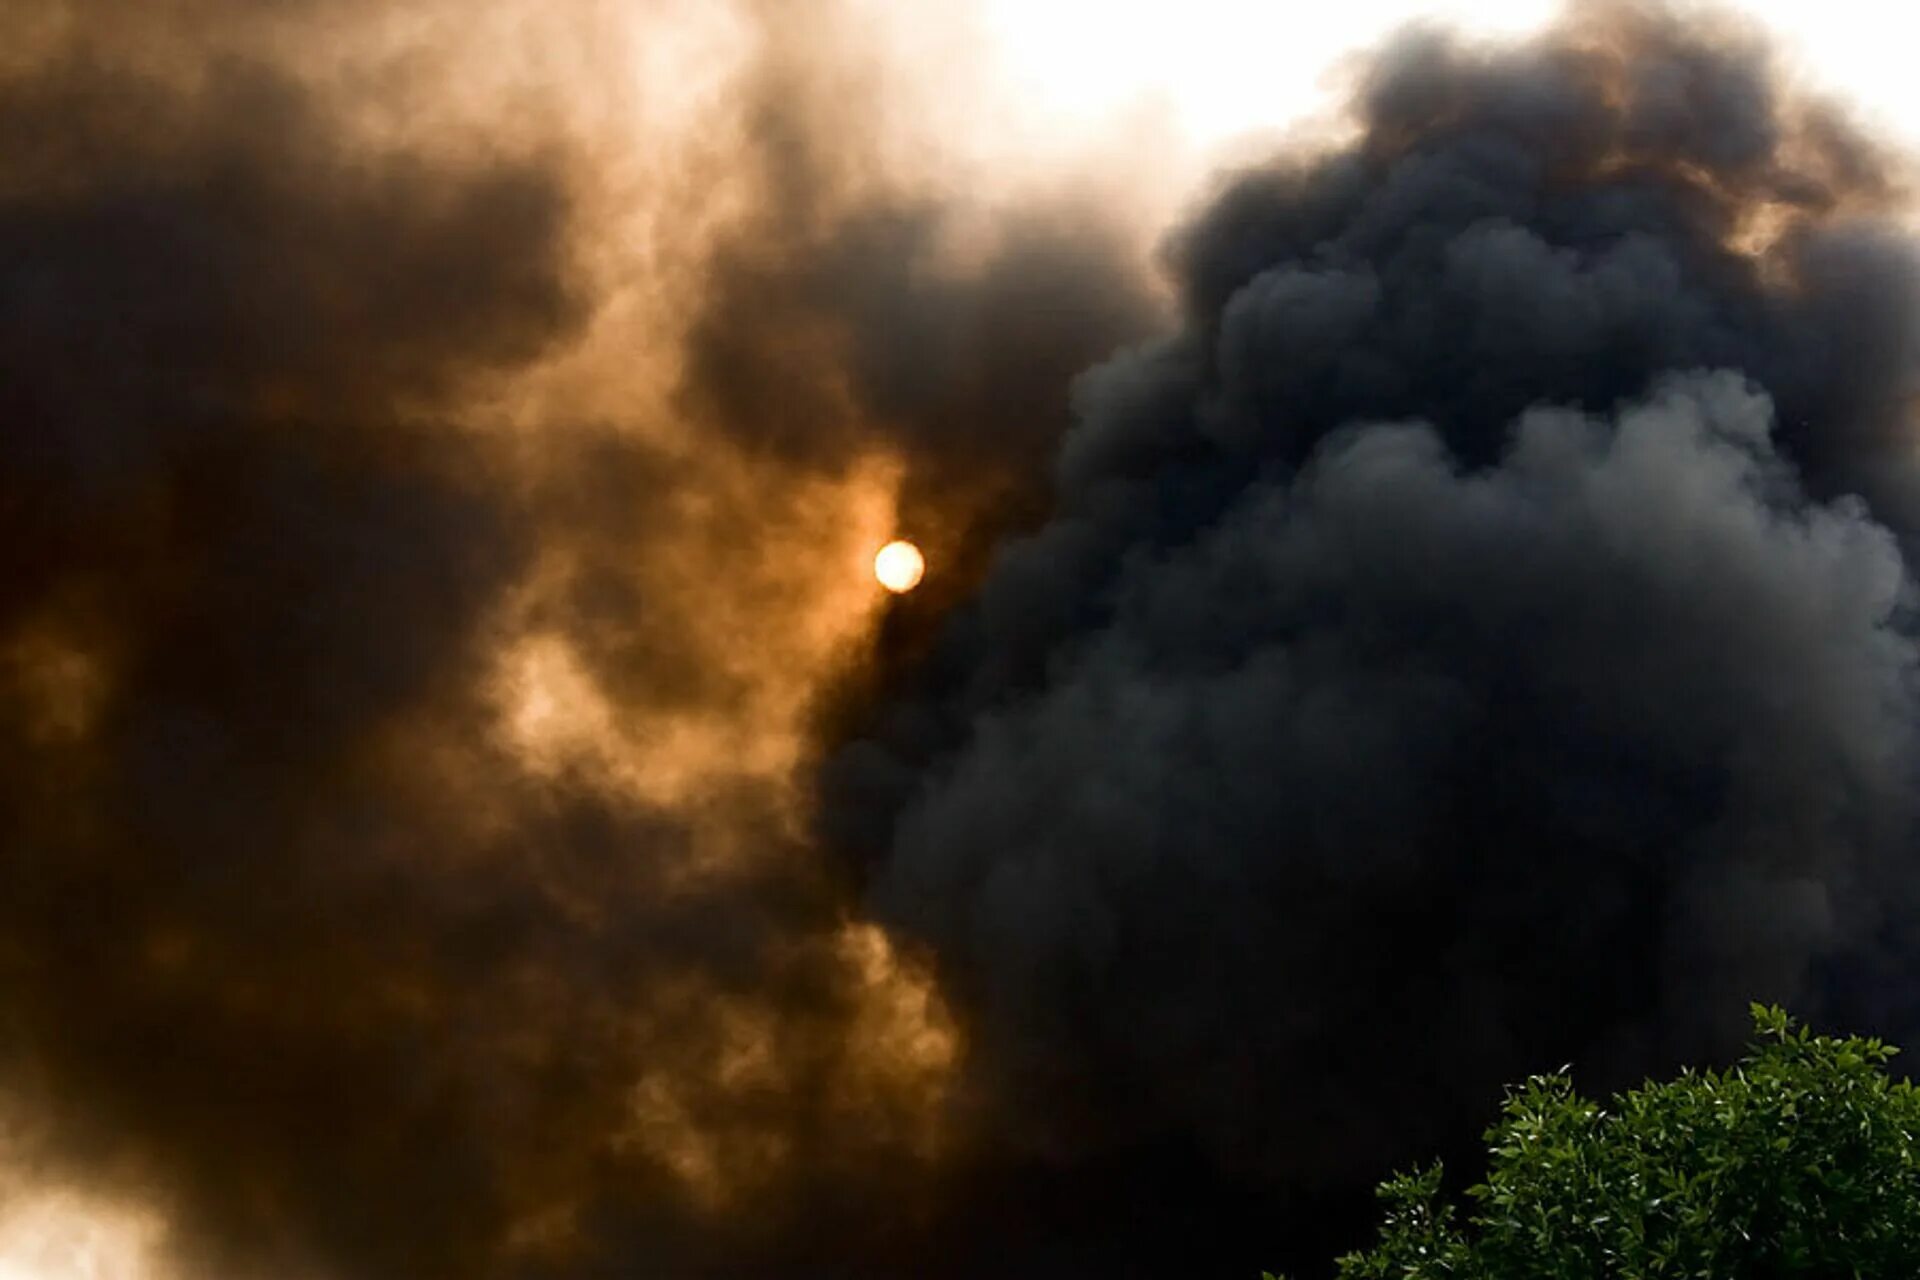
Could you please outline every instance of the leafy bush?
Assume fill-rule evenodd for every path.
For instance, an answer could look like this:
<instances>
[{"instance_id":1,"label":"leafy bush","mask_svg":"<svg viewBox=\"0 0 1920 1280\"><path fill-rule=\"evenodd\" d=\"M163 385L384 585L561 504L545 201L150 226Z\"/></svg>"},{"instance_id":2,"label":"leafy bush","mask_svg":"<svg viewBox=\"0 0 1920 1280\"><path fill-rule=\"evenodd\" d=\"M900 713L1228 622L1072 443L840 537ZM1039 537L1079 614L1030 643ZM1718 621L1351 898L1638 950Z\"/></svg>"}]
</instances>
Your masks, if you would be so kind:
<instances>
[{"instance_id":1,"label":"leafy bush","mask_svg":"<svg viewBox=\"0 0 1920 1280\"><path fill-rule=\"evenodd\" d=\"M1564 1072L1536 1077L1508 1093L1499 1122L1487 1133L1490 1168L1463 1208L1444 1197L1440 1165L1394 1178L1379 1189L1386 1211L1375 1245L1338 1260L1339 1280L1757 1280L1789 1276L1900 1280L1920 1276L1920 1094L1885 1071L1896 1050L1874 1039L1813 1036L1776 1007L1753 1006L1758 1042L1740 1064L1724 1072L1695 1071L1621 1095L1606 1109L1576 1093Z\"/></svg>"}]
</instances>

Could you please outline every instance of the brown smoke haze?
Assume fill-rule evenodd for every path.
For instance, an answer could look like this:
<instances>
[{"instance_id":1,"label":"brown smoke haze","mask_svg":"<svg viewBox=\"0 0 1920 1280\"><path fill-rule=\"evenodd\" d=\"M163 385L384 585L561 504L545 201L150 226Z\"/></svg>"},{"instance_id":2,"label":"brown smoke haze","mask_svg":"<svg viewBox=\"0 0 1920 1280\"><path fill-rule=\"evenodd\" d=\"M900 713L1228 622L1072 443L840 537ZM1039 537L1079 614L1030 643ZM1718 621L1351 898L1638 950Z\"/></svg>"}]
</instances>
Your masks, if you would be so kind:
<instances>
[{"instance_id":1,"label":"brown smoke haze","mask_svg":"<svg viewBox=\"0 0 1920 1280\"><path fill-rule=\"evenodd\" d=\"M138 1280L485 1280L490 1277L1243 1274L1344 1242L1369 1180L1470 1135L1502 1079L1576 1056L1625 1073L1732 1046L1725 1018L1760 997L1911 1029L1914 667L1907 558L1920 527L1910 428L1919 327L1904 168L1830 107L1798 101L1746 30L1591 4L1530 45L1490 49L1414 32L1355 69L1342 129L1217 184L1156 250L1161 157L1092 155L1036 177L972 121L992 92L966 6L844 2L0 0L0 1154L0 1259L134 1249ZM927 550L927 584L895 600L871 579L873 550L898 535ZM1420 1062L1401 1102L1371 1095Z\"/></svg>"},{"instance_id":2,"label":"brown smoke haze","mask_svg":"<svg viewBox=\"0 0 1920 1280\"><path fill-rule=\"evenodd\" d=\"M917 1211L916 1188L954 1141L946 1101L961 1039L927 975L862 914L849 879L808 843L801 782L821 693L861 660L884 606L866 566L910 493L929 550L952 547L1033 482L1074 370L1145 326L1126 236L1053 194L1020 213L968 211L896 155L914 141L868 25L826 6L625 5L9 4L0 109L0 326L4 883L0 891L0 1069L15 1206L80 1192L162 1223L153 1265L187 1277L646 1274L854 1260Z\"/></svg>"}]
</instances>

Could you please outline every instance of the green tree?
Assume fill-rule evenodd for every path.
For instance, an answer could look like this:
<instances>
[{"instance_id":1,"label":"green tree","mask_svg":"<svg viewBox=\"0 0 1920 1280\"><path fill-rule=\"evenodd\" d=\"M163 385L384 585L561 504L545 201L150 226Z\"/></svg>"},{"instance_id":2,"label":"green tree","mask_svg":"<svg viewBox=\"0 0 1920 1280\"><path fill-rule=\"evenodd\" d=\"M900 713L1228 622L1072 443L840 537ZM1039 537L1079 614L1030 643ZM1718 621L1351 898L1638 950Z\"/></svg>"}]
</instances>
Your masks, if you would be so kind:
<instances>
[{"instance_id":1,"label":"green tree","mask_svg":"<svg viewBox=\"0 0 1920 1280\"><path fill-rule=\"evenodd\" d=\"M1780 1009L1754 1005L1758 1041L1740 1064L1724 1072L1694 1071L1620 1095L1606 1108L1576 1094L1564 1072L1534 1078L1508 1094L1499 1122L1488 1133L1489 1173L1460 1206L1444 1196L1440 1165L1392 1179L1379 1190L1386 1209L1375 1245L1338 1260L1339 1280L1758 1280L1787 1276L1892 1280L1920 1277L1920 1094L1885 1070L1896 1050L1874 1039L1813 1036Z\"/></svg>"}]
</instances>

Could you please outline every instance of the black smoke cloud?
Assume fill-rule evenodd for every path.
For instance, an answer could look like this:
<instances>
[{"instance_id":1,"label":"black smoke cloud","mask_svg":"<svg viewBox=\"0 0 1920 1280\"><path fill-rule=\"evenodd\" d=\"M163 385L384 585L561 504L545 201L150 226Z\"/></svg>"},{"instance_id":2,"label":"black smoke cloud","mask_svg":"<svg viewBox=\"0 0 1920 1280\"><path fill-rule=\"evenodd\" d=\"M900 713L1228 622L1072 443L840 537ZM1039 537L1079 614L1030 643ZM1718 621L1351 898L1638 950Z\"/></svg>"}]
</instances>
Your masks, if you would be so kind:
<instances>
[{"instance_id":1,"label":"black smoke cloud","mask_svg":"<svg viewBox=\"0 0 1920 1280\"><path fill-rule=\"evenodd\" d=\"M1587 6L1531 44L1488 49L1425 30L1399 37L1356 76L1352 143L1234 176L1168 245L1185 321L1083 375L1046 525L1002 545L982 587L823 774L826 831L863 864L877 918L927 947L971 1037L972 1097L1041 1198L1101 1187L1081 1242L1053 1235L1055 1265L1237 1274L1317 1236L1328 1208L1396 1165L1469 1146L1504 1081L1571 1061L1598 1086L1738 1047L1749 998L1912 1035L1916 728L1911 411L1916 371L1916 250L1895 224L1902 174L1831 111L1790 97L1761 42L1740 28L1629 6Z\"/></svg>"},{"instance_id":2,"label":"black smoke cloud","mask_svg":"<svg viewBox=\"0 0 1920 1280\"><path fill-rule=\"evenodd\" d=\"M620 92L572 68L503 79L493 64L620 42L607 8L175 3L0 5L17 40L0 58L0 1113L10 1169L153 1206L178 1275L234 1278L1241 1273L1317 1244L1301 1220L1478 1125L1500 1079L1571 1058L1617 1074L1725 1047L1744 998L1775 996L1894 1032L1911 1027L1911 468L1912 250L1894 225L1899 173L1837 118L1784 99L1761 50L1736 31L1600 9L1515 52L1413 36L1374 60L1356 95L1357 142L1235 178L1168 245L1180 313L1171 333L1073 376L1158 323L1123 225L1072 193L999 207L892 166L872 122L898 116L851 9L741 4L753 50L686 150L650 154L646 253L622 258ZM895 465L901 520L935 552L935 580L875 621L837 546L897 492L862 468Z\"/></svg>"}]
</instances>

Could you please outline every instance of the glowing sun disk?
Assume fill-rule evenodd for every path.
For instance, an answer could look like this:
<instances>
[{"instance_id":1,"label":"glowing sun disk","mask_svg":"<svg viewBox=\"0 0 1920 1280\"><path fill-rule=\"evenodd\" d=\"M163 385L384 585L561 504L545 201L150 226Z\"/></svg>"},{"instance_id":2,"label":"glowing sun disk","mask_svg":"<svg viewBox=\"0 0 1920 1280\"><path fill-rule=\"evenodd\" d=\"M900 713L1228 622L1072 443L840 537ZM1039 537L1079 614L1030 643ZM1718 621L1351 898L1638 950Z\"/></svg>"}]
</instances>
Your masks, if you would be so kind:
<instances>
[{"instance_id":1,"label":"glowing sun disk","mask_svg":"<svg viewBox=\"0 0 1920 1280\"><path fill-rule=\"evenodd\" d=\"M894 593L905 593L918 585L924 575L925 563L922 553L911 541L895 540L880 549L874 560L874 575L881 585Z\"/></svg>"}]
</instances>

